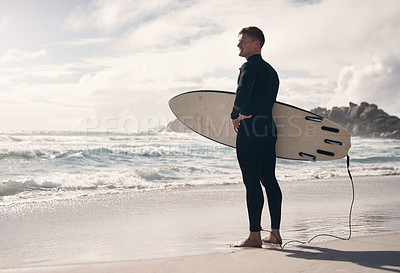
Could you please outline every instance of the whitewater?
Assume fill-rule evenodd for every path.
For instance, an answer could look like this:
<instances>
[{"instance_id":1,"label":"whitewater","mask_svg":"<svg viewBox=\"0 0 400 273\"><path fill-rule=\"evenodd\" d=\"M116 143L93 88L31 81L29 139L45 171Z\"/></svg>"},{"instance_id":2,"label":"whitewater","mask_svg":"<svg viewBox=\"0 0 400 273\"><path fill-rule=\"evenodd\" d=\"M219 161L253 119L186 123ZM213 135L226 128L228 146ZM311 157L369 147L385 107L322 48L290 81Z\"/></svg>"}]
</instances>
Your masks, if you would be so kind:
<instances>
[{"instance_id":1,"label":"whitewater","mask_svg":"<svg viewBox=\"0 0 400 273\"><path fill-rule=\"evenodd\" d=\"M166 190L176 188L191 188L207 185L241 184L241 176L236 158L235 149L218 144L193 133L157 132L128 133L62 132L28 131L26 132L0 132L0 205L8 205L21 202L33 202L60 199L73 199L85 195L97 195L135 191ZM388 139L372 139L352 137L352 146L349 152L352 172L353 176L379 176L400 174L400 140ZM318 184L318 179L342 177L347 176L346 159L316 163L303 161L278 159L276 173L279 183L294 183L305 180L311 180Z\"/></svg>"}]
</instances>

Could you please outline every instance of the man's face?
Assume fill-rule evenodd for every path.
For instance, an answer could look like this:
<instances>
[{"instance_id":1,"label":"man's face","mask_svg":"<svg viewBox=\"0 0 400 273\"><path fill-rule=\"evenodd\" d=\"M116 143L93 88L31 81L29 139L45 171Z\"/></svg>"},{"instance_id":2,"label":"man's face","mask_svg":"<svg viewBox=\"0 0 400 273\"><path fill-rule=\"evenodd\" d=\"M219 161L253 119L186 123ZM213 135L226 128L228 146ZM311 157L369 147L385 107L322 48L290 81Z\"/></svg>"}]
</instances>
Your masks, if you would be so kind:
<instances>
[{"instance_id":1,"label":"man's face","mask_svg":"<svg viewBox=\"0 0 400 273\"><path fill-rule=\"evenodd\" d=\"M251 37L246 34L241 34L239 37L238 43L237 46L239 49L239 56L246 58L246 59L251 56L257 53L258 45L258 41L255 39Z\"/></svg>"}]
</instances>

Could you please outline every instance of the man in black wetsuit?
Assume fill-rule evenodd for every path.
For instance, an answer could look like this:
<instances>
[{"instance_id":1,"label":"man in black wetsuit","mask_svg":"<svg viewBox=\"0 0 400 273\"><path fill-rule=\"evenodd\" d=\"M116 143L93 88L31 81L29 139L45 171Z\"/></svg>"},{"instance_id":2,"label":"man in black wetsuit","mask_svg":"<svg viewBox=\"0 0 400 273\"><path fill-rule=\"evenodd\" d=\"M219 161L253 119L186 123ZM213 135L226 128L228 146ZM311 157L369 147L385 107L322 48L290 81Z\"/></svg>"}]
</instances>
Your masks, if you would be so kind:
<instances>
[{"instance_id":1,"label":"man in black wetsuit","mask_svg":"<svg viewBox=\"0 0 400 273\"><path fill-rule=\"evenodd\" d=\"M276 159L275 146L277 135L276 127L272 115L272 108L275 102L279 86L278 74L271 65L264 61L261 56L261 49L265 41L262 31L256 27L246 27L239 32L239 56L246 58L247 62L241 66L234 104L231 116L234 128L237 133L236 146L237 156L246 190L246 198L250 229L249 237L230 246L237 247L261 247L263 242L268 243L283 243L280 234L281 208L282 194L275 176L275 169ZM261 240L261 218L264 200L261 184L265 187L267 196L271 221L271 233L265 238Z\"/></svg>"}]
</instances>

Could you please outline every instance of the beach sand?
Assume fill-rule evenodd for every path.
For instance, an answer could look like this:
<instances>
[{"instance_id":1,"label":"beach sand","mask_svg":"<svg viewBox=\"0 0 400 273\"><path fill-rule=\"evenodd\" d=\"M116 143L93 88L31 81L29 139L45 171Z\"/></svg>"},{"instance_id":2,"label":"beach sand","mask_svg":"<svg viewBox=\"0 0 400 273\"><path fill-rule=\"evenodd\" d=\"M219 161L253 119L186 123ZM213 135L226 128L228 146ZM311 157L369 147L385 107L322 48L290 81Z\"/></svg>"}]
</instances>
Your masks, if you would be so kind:
<instances>
[{"instance_id":1,"label":"beach sand","mask_svg":"<svg viewBox=\"0 0 400 273\"><path fill-rule=\"evenodd\" d=\"M400 272L400 216L398 198L400 190L398 186L400 176L355 177L356 196L352 219L353 235L350 241L334 240L329 237L321 237L302 247L290 244L283 251L278 248L260 249L229 249L229 244L247 236L248 226L243 185L225 185L154 191L82 196L77 198L47 202L23 203L0 207L0 272L208 272L372 272L381 270L389 272ZM348 237L348 220L351 197L351 187L348 178L335 178L281 183L284 198L282 232L284 243L291 239L306 240L319 233L327 233L343 237ZM264 228L268 228L268 214L265 206L263 221Z\"/></svg>"},{"instance_id":2,"label":"beach sand","mask_svg":"<svg viewBox=\"0 0 400 273\"><path fill-rule=\"evenodd\" d=\"M3 273L10 272L44 272L64 273L69 272L91 272L95 273L117 272L121 273L130 272L153 272L172 272L176 273L199 272L226 272L235 273L250 272L254 273L261 272L386 272L400 272L400 233L387 234L354 238L349 241L342 241L338 240L315 244L309 244L302 247L292 247L285 249L274 248L252 249L248 248L233 251L229 253L212 254L182 257L127 261L122 262L100 263L50 267L15 269L0 271Z\"/></svg>"}]
</instances>

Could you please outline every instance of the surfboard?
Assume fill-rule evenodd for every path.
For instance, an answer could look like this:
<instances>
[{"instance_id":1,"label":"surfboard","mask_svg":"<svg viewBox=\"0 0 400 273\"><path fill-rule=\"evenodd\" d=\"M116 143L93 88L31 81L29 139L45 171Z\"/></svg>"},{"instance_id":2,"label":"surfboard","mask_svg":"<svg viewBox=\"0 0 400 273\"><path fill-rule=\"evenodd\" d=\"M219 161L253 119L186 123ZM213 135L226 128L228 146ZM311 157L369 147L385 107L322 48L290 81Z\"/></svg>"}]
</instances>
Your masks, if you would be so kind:
<instances>
[{"instance_id":1,"label":"surfboard","mask_svg":"<svg viewBox=\"0 0 400 273\"><path fill-rule=\"evenodd\" d=\"M279 158L316 161L333 160L342 158L348 155L348 151L351 146L351 135L346 129L331 121L316 114L288 104L280 102L275 102L273 109L273 115L277 128L276 154ZM173 113L182 123L195 132L205 137L222 144L235 148L236 144L236 132L234 131L230 116L236 93L227 91L205 90L198 90L196 91L191 91L180 94L170 99L169 105Z\"/></svg>"}]
</instances>

